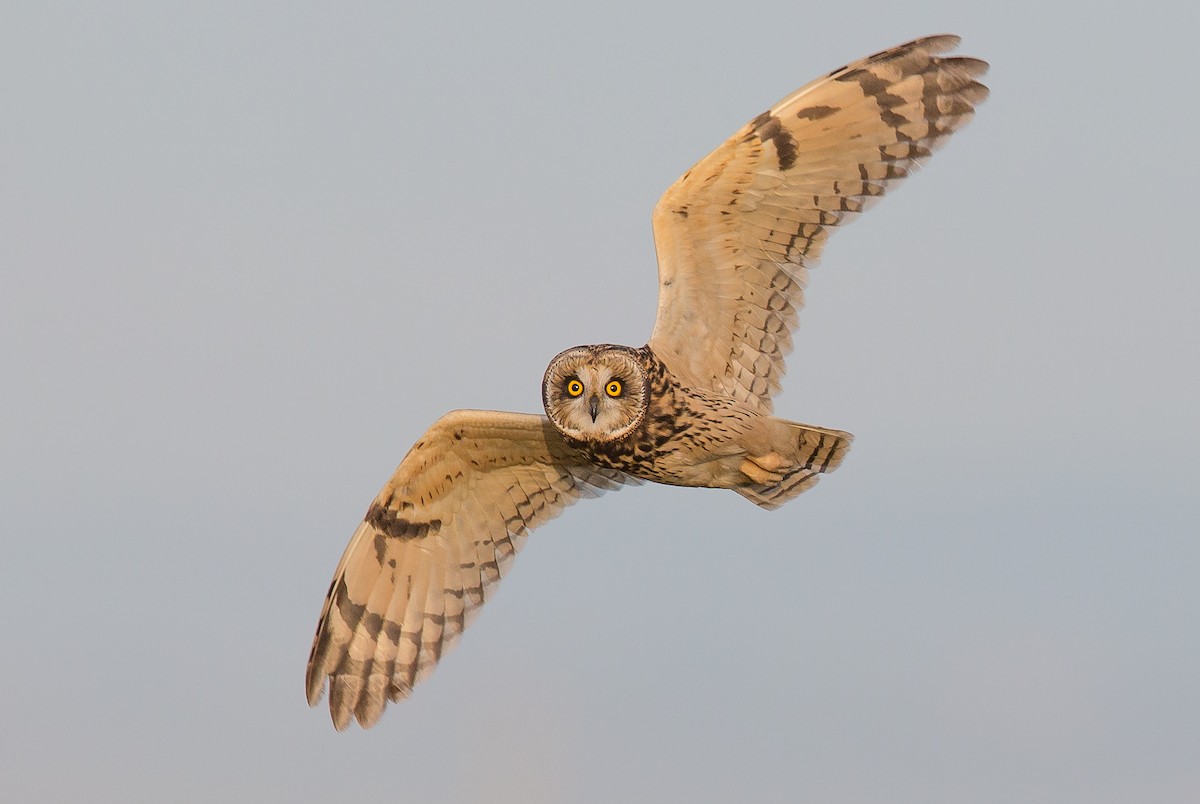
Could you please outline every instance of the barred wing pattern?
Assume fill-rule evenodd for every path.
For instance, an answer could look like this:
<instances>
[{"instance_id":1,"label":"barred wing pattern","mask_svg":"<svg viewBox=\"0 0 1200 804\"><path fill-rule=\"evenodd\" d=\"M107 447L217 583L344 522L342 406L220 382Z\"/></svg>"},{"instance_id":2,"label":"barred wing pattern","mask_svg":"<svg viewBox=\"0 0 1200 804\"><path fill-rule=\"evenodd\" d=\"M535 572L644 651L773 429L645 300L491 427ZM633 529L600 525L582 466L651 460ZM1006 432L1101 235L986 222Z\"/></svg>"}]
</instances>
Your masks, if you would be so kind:
<instances>
[{"instance_id":1,"label":"barred wing pattern","mask_svg":"<svg viewBox=\"0 0 1200 804\"><path fill-rule=\"evenodd\" d=\"M487 599L531 530L561 513L571 502L639 481L614 470L592 466L565 444L544 416L483 411L455 411L439 419L413 447L368 510L339 563L324 604L307 669L306 682L309 705L316 705L329 678L329 704L335 728L344 730L354 716L364 728L375 724L389 702L407 698L414 684L426 677Z\"/></svg>"},{"instance_id":2,"label":"barred wing pattern","mask_svg":"<svg viewBox=\"0 0 1200 804\"><path fill-rule=\"evenodd\" d=\"M771 398L779 389L806 280L806 266L814 265L833 227L847 223L894 184L915 170L950 134L967 123L989 90L975 80L986 72L987 63L973 58L935 56L958 46L957 36L943 35L916 40L853 63L803 87L754 119L670 187L653 210L653 225L659 265L660 290L657 318L649 346L685 384L726 393L767 413L772 409Z\"/></svg>"}]
</instances>

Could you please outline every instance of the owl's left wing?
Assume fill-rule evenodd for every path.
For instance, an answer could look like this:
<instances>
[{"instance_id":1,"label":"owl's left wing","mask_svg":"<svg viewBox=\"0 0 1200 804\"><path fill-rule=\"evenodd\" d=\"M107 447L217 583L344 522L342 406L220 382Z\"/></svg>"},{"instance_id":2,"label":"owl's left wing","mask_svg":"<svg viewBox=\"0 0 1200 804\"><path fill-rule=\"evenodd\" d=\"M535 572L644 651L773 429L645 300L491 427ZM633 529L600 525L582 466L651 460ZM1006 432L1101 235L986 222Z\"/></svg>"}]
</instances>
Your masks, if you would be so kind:
<instances>
[{"instance_id":1,"label":"owl's left wing","mask_svg":"<svg viewBox=\"0 0 1200 804\"><path fill-rule=\"evenodd\" d=\"M987 63L973 58L936 56L957 46L959 37L942 35L915 40L843 67L799 89L753 120L671 186L654 208L653 223L660 278L658 313L649 346L684 383L730 395L767 413L772 409L771 397L779 390L806 278L806 266L814 265L833 227L847 223L893 185L916 169L950 134L967 123L989 91L975 80L987 70Z\"/></svg>"},{"instance_id":2,"label":"owl's left wing","mask_svg":"<svg viewBox=\"0 0 1200 804\"><path fill-rule=\"evenodd\" d=\"M411 450L370 507L338 564L322 610L307 669L306 688L309 705L316 705L329 678L329 704L335 728L343 730L354 716L364 728L375 724L389 702L407 698L414 684L429 674L488 597L532 529L553 518L575 500L638 481L618 471L596 467L565 444L545 416L484 411L454 411L437 420Z\"/></svg>"}]
</instances>

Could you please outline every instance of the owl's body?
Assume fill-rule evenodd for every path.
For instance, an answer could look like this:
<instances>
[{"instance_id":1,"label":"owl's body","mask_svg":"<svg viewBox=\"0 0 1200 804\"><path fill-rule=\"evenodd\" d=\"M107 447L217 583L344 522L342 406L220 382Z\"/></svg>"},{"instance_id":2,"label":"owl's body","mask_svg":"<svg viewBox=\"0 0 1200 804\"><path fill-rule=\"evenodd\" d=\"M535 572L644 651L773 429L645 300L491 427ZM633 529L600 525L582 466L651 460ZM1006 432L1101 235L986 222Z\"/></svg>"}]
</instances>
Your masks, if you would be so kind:
<instances>
[{"instance_id":1,"label":"owl's body","mask_svg":"<svg viewBox=\"0 0 1200 804\"><path fill-rule=\"evenodd\" d=\"M649 342L640 349L605 344L567 349L551 361L542 384L543 415L457 410L436 421L406 455L355 531L330 584L309 659L306 688L309 704L316 705L328 681L330 710L339 731L355 717L364 727L375 724L389 701L400 701L429 673L478 611L530 532L575 501L644 480L680 486L730 489L768 510L793 498L841 463L851 440L849 433L778 419L772 412L808 274L832 230L850 221L911 172L967 120L988 92L977 80L988 66L975 58L937 56L957 46L957 37L942 35L916 40L840 68L796 91L754 119L680 178L663 196L652 214L660 280L657 318Z\"/></svg>"},{"instance_id":2,"label":"owl's body","mask_svg":"<svg viewBox=\"0 0 1200 804\"><path fill-rule=\"evenodd\" d=\"M690 388L681 382L647 345L639 349L605 344L569 349L552 361L543 384L544 407L568 445L578 450L596 465L618 470L638 479L679 486L735 489L765 508L773 508L814 483L816 474L836 469L849 445L851 434L781 420L724 394ZM630 418L637 418L637 424L620 438L577 438L565 431L555 406L571 400L562 387L570 381L570 376L556 376L556 366L563 357L583 353L591 363L615 352L628 357L644 376L645 396L630 394ZM586 404L593 394L599 398L603 388L585 388L578 400ZM614 376L628 388L628 375L604 372L605 384ZM585 424L589 414L584 410L580 415Z\"/></svg>"}]
</instances>

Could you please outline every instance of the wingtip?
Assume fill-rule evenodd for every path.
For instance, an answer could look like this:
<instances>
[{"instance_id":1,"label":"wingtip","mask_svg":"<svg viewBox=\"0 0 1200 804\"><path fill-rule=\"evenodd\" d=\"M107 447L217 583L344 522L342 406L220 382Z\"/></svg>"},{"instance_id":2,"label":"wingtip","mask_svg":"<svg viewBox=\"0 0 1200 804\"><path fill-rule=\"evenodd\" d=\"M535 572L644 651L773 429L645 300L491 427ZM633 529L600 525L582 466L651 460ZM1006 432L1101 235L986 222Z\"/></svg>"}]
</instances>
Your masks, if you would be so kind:
<instances>
[{"instance_id":1,"label":"wingtip","mask_svg":"<svg viewBox=\"0 0 1200 804\"><path fill-rule=\"evenodd\" d=\"M331 718L335 731L339 733L344 732L349 728L352 713L348 710L335 710L331 708Z\"/></svg>"},{"instance_id":2,"label":"wingtip","mask_svg":"<svg viewBox=\"0 0 1200 804\"><path fill-rule=\"evenodd\" d=\"M987 61L975 57L965 56L954 56L941 60L942 67L951 66L959 73L967 75L972 78L979 78L988 72L990 65Z\"/></svg>"},{"instance_id":3,"label":"wingtip","mask_svg":"<svg viewBox=\"0 0 1200 804\"><path fill-rule=\"evenodd\" d=\"M357 692L351 692L345 688L350 684L337 685L335 678L329 677L329 708L331 720L336 731L341 732L346 730L355 714L355 702L357 698ZM310 664L306 677L306 698L310 708L316 708L325 696L326 684L326 676L316 672Z\"/></svg>"},{"instance_id":4,"label":"wingtip","mask_svg":"<svg viewBox=\"0 0 1200 804\"><path fill-rule=\"evenodd\" d=\"M943 53L954 49L961 44L961 36L950 33L942 33L925 36L914 40L911 44L922 48L932 53Z\"/></svg>"},{"instance_id":5,"label":"wingtip","mask_svg":"<svg viewBox=\"0 0 1200 804\"><path fill-rule=\"evenodd\" d=\"M325 678L323 674L319 674L315 672L314 665L310 657L309 665L306 669L305 680L305 692L307 701L310 707L316 707L320 702L323 697L325 689Z\"/></svg>"}]
</instances>

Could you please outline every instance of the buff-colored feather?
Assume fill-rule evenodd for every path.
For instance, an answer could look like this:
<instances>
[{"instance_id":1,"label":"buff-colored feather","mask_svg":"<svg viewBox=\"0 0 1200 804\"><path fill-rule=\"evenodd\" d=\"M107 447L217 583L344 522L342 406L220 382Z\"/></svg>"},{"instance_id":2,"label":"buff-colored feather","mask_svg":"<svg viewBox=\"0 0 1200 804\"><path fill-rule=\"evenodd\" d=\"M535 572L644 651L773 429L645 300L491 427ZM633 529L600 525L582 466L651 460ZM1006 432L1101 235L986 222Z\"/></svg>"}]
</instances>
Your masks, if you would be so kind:
<instances>
[{"instance_id":1,"label":"buff-colored feather","mask_svg":"<svg viewBox=\"0 0 1200 804\"><path fill-rule=\"evenodd\" d=\"M374 725L388 702L406 698L413 685L431 672L512 561L529 530L554 517L573 501L636 481L617 471L590 466L568 448L543 416L477 411L456 411L437 421L406 457L378 497L354 535L336 571L321 616L309 663L306 684L309 703L317 703L328 678L330 707L335 727L343 730L354 717L364 726Z\"/></svg>"},{"instance_id":2,"label":"buff-colored feather","mask_svg":"<svg viewBox=\"0 0 1200 804\"><path fill-rule=\"evenodd\" d=\"M782 377L807 277L806 268L814 266L833 227L849 222L915 168L954 131L968 122L989 91L975 80L987 70L986 62L971 58L938 56L959 44L956 36L940 35L913 41L836 70L789 95L743 128L670 187L655 208L653 220L661 279L658 315L649 346L686 383L728 394L769 413Z\"/></svg>"}]
</instances>

